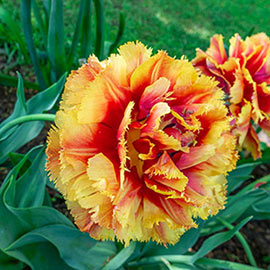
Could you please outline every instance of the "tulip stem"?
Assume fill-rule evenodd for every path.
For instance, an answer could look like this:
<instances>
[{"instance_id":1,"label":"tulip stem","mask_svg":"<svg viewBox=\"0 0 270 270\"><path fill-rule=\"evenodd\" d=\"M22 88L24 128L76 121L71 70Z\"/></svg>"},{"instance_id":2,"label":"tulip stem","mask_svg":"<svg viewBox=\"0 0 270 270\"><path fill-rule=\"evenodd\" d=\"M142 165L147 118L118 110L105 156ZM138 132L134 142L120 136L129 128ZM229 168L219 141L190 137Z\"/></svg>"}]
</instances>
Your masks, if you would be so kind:
<instances>
[{"instance_id":1,"label":"tulip stem","mask_svg":"<svg viewBox=\"0 0 270 270\"><path fill-rule=\"evenodd\" d=\"M244 250L245 251L249 261L252 266L257 267L257 265L251 250L250 247L247 242L243 235L238 231L235 235L238 239L242 246ZM217 220L230 230L233 230L234 228L234 226L222 219L223 218L217 217Z\"/></svg>"},{"instance_id":2,"label":"tulip stem","mask_svg":"<svg viewBox=\"0 0 270 270\"><path fill-rule=\"evenodd\" d=\"M19 117L7 123L2 127L0 129L0 137L8 130L13 127L20 124L27 122L34 121L52 121L52 123L55 119L55 115L53 114L47 114L43 113L45 114L32 114Z\"/></svg>"}]
</instances>

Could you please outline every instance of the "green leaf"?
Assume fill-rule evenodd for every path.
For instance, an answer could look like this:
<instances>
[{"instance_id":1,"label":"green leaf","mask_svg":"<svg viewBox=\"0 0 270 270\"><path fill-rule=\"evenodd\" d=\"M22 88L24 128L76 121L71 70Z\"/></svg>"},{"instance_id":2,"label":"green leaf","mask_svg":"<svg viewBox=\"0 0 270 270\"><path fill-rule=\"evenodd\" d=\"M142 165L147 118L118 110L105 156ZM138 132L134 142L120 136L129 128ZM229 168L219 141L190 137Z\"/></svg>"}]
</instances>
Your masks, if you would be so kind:
<instances>
[{"instance_id":1,"label":"green leaf","mask_svg":"<svg viewBox=\"0 0 270 270\"><path fill-rule=\"evenodd\" d=\"M20 247L15 250L6 251L9 255L23 262L29 266L33 270L50 270L54 269L69 270L75 270L69 266L60 258L59 253L56 247L52 244L48 242L41 238L38 239L32 239L36 241L36 242L25 245Z\"/></svg>"},{"instance_id":2,"label":"green leaf","mask_svg":"<svg viewBox=\"0 0 270 270\"><path fill-rule=\"evenodd\" d=\"M19 172L23 165L25 164L26 160L34 158L40 149L38 146L26 154L22 161L19 162L9 173L2 184L0 190L0 248L5 248L18 238L18 237L27 232L34 229L39 226L44 226L50 224L65 224L73 227L72 223L64 216L53 208L43 207L39 207L23 209L16 208L16 186L16 179ZM32 194L27 195L32 196L32 200L36 202L36 196L40 196L36 193ZM22 185L27 183L30 180L26 178L20 178L23 180L20 184Z\"/></svg>"},{"instance_id":3,"label":"green leaf","mask_svg":"<svg viewBox=\"0 0 270 270\"><path fill-rule=\"evenodd\" d=\"M217 269L237 270L263 270L260 268L251 266L243 264L233 262L222 260L213 259L205 258L200 258L196 263L196 265L203 266L211 267Z\"/></svg>"},{"instance_id":4,"label":"green leaf","mask_svg":"<svg viewBox=\"0 0 270 270\"><path fill-rule=\"evenodd\" d=\"M198 268L192 265L182 264L178 263L173 265L171 265L169 261L167 261L164 257L163 259L163 263L166 265L167 269L172 270L198 270Z\"/></svg>"},{"instance_id":5,"label":"green leaf","mask_svg":"<svg viewBox=\"0 0 270 270\"><path fill-rule=\"evenodd\" d=\"M63 8L63 4L62 0L52 0L51 2L50 15L48 35L48 39L47 48L49 58L52 68L53 76L52 80L53 82L57 80L62 76L66 69L66 59L64 43L65 39L64 34Z\"/></svg>"},{"instance_id":6,"label":"green leaf","mask_svg":"<svg viewBox=\"0 0 270 270\"><path fill-rule=\"evenodd\" d=\"M20 125L15 128L10 136L1 141L0 142L0 164L4 162L7 158L10 151L15 151L25 144L37 136L40 132L44 125L44 122L28 122ZM60 80L49 88L39 93L30 99L26 102L27 114L32 114L41 113L50 110L54 105L58 99L64 86L65 79L65 75L63 75ZM15 109L13 114L0 125L0 127L9 121L19 116L25 115L23 111L22 106L18 100L15 105Z\"/></svg>"},{"instance_id":7,"label":"green leaf","mask_svg":"<svg viewBox=\"0 0 270 270\"><path fill-rule=\"evenodd\" d=\"M42 147L36 147L26 154L22 160L13 168L4 181L0 189L0 247L7 255L15 258L25 263L35 270L50 270L53 261L55 269L67 270L74 269L100 269L110 257L114 256L116 252L116 248L113 242L103 242L101 243L90 238L88 234L80 232L64 215L52 208L42 205L45 197L46 173L44 172L45 156ZM31 165L24 175L16 180L19 171L28 159L31 161Z\"/></svg>"},{"instance_id":8,"label":"green leaf","mask_svg":"<svg viewBox=\"0 0 270 270\"><path fill-rule=\"evenodd\" d=\"M115 245L111 242L99 242L91 239L87 233L81 233L78 229L63 225L50 225L48 226L41 227L24 235L6 249L7 252L12 254L11 251L15 250L27 245L39 242L42 240L46 240L55 246L59 252L61 258L71 267L75 269L81 270L90 269L100 269L108 259L115 254L116 250Z\"/></svg>"},{"instance_id":9,"label":"green leaf","mask_svg":"<svg viewBox=\"0 0 270 270\"><path fill-rule=\"evenodd\" d=\"M24 266L23 263L17 260L12 257L7 255L1 248L0 250L0 269L9 270L23 270Z\"/></svg>"},{"instance_id":10,"label":"green leaf","mask_svg":"<svg viewBox=\"0 0 270 270\"><path fill-rule=\"evenodd\" d=\"M259 201L254 205L253 206L253 207L256 212L269 213L270 213L270 198L269 196L267 197L263 200Z\"/></svg>"},{"instance_id":11,"label":"green leaf","mask_svg":"<svg viewBox=\"0 0 270 270\"><path fill-rule=\"evenodd\" d=\"M11 162L13 166L15 166L24 158L24 154L17 153L13 152L10 152L8 155Z\"/></svg>"},{"instance_id":12,"label":"green leaf","mask_svg":"<svg viewBox=\"0 0 270 270\"><path fill-rule=\"evenodd\" d=\"M255 168L257 166L262 163L258 162L253 162L251 163L247 163L240 165L238 165L232 172L231 171L227 177L228 183L227 192L230 193L240 186L244 181L250 179L251 177L251 175L250 175Z\"/></svg>"},{"instance_id":13,"label":"green leaf","mask_svg":"<svg viewBox=\"0 0 270 270\"><path fill-rule=\"evenodd\" d=\"M0 5L0 21L2 21L6 26L9 33L9 37L11 37L13 41L17 42L24 57L27 63L29 61L29 57L27 51L26 45L24 40L22 39L20 30L18 27L18 23L12 19L12 18L11 14L2 7Z\"/></svg>"},{"instance_id":14,"label":"green leaf","mask_svg":"<svg viewBox=\"0 0 270 270\"><path fill-rule=\"evenodd\" d=\"M29 53L32 61L35 73L39 85L41 89L45 89L46 88L46 84L45 80L41 71L41 67L39 61L33 39L32 27L31 16L31 0L21 0L21 17L22 25L25 37L28 50Z\"/></svg>"},{"instance_id":15,"label":"green leaf","mask_svg":"<svg viewBox=\"0 0 270 270\"><path fill-rule=\"evenodd\" d=\"M18 83L18 79L16 77L3 74L0 73L0 84L6 86L16 87ZM23 82L26 88L38 90L40 90L38 84L34 83L24 80L23 81Z\"/></svg>"},{"instance_id":16,"label":"green leaf","mask_svg":"<svg viewBox=\"0 0 270 270\"><path fill-rule=\"evenodd\" d=\"M45 192L45 187L48 180L47 174L45 170L46 156L43 147L38 147L39 151L36 156L31 165L22 177L17 180L16 189L16 194L14 204L18 208L24 208L37 206L41 206L44 200ZM34 197L33 194L37 194Z\"/></svg>"},{"instance_id":17,"label":"green leaf","mask_svg":"<svg viewBox=\"0 0 270 270\"><path fill-rule=\"evenodd\" d=\"M0 128L1 128L9 122L19 116L27 114L27 106L25 100L24 90L22 78L18 72L18 82L17 91L16 96L17 94L17 99L13 113L6 119L2 122L1 121ZM10 134L12 134L16 128L12 128L6 132L4 136L1 136L0 141L2 141L7 138Z\"/></svg>"},{"instance_id":18,"label":"green leaf","mask_svg":"<svg viewBox=\"0 0 270 270\"><path fill-rule=\"evenodd\" d=\"M81 1L85 3L84 6L84 10L82 18L81 33L81 50L80 57L83 58L88 58L91 52L91 16L91 10L92 0L83 0Z\"/></svg>"},{"instance_id":19,"label":"green leaf","mask_svg":"<svg viewBox=\"0 0 270 270\"><path fill-rule=\"evenodd\" d=\"M94 51L96 56L100 59L98 60L103 60L104 54L104 12L103 4L102 0L94 0L95 9L96 13L96 36L95 51Z\"/></svg>"},{"instance_id":20,"label":"green leaf","mask_svg":"<svg viewBox=\"0 0 270 270\"><path fill-rule=\"evenodd\" d=\"M24 87L22 78L19 72L17 72L18 78L17 95L17 97L19 101L22 106L22 108L24 111L25 114L27 111L26 102L25 100Z\"/></svg>"},{"instance_id":21,"label":"green leaf","mask_svg":"<svg viewBox=\"0 0 270 270\"><path fill-rule=\"evenodd\" d=\"M117 35L115 40L111 45L109 49L109 51L108 55L109 55L115 51L118 46L119 43L123 35L125 24L125 18L123 13L120 13L119 20L119 26Z\"/></svg>"},{"instance_id":22,"label":"green leaf","mask_svg":"<svg viewBox=\"0 0 270 270\"><path fill-rule=\"evenodd\" d=\"M116 270L118 269L130 258L134 251L136 247L136 242L131 242L129 246L127 248L123 248L114 258L112 258L106 266L101 269L105 270Z\"/></svg>"},{"instance_id":23,"label":"green leaf","mask_svg":"<svg viewBox=\"0 0 270 270\"><path fill-rule=\"evenodd\" d=\"M14 166L16 166L22 159L23 161L23 159L25 155L23 154L12 152L11 151L8 155L8 156L10 160L13 165ZM23 175L26 171L31 165L31 162L28 160L27 159L25 163L22 167L19 172L20 175Z\"/></svg>"},{"instance_id":24,"label":"green leaf","mask_svg":"<svg viewBox=\"0 0 270 270\"><path fill-rule=\"evenodd\" d=\"M72 44L70 50L68 60L68 67L70 68L73 62L73 61L77 46L80 36L82 36L84 41L85 37L86 39L85 35L88 36L89 28L85 29L83 24L82 26L83 21L85 25L86 22L87 26L88 26L89 17L91 17L90 11L87 15L87 13L89 10L91 5L91 1L87 0L81 0L80 5L79 11L75 28L73 36ZM88 56L87 54L86 58Z\"/></svg>"},{"instance_id":25,"label":"green leaf","mask_svg":"<svg viewBox=\"0 0 270 270\"><path fill-rule=\"evenodd\" d=\"M218 233L210 237L206 240L204 242L200 248L192 257L192 262L195 262L206 255L214 249L220 245L226 242L234 236L236 232L238 232L246 223L252 219L252 217L248 217L241 221L238 225L233 228L235 229L225 232Z\"/></svg>"},{"instance_id":26,"label":"green leaf","mask_svg":"<svg viewBox=\"0 0 270 270\"><path fill-rule=\"evenodd\" d=\"M43 0L43 8L45 16L45 22L46 32L48 32L49 24L49 17L51 5L51 0Z\"/></svg>"},{"instance_id":27,"label":"green leaf","mask_svg":"<svg viewBox=\"0 0 270 270\"><path fill-rule=\"evenodd\" d=\"M32 4L34 14L39 27L40 32L41 32L44 43L45 45L47 41L47 30L42 17L40 11L39 6L37 5L35 0L30 0L32 1L31 5Z\"/></svg>"}]
</instances>

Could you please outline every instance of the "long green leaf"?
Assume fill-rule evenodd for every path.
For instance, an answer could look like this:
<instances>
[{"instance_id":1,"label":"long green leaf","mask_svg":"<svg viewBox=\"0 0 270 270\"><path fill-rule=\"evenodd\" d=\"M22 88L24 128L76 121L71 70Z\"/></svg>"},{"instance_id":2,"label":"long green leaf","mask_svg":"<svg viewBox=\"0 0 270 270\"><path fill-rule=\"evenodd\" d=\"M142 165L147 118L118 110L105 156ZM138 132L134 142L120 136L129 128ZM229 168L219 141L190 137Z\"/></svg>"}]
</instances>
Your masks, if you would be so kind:
<instances>
[{"instance_id":1,"label":"long green leaf","mask_svg":"<svg viewBox=\"0 0 270 270\"><path fill-rule=\"evenodd\" d=\"M172 263L181 263L189 265L192 265L192 256L188 255L160 255L162 256L158 256L144 257L139 260L133 261L128 263L128 266L134 267L145 266L143 265L159 264L164 262L164 259Z\"/></svg>"},{"instance_id":2,"label":"long green leaf","mask_svg":"<svg viewBox=\"0 0 270 270\"><path fill-rule=\"evenodd\" d=\"M41 67L39 61L33 39L32 27L31 16L31 0L21 0L21 17L22 25L25 37L28 50L29 53L32 61L35 73L39 85L41 89L45 89L46 88L46 84L45 80L41 71Z\"/></svg>"},{"instance_id":3,"label":"long green leaf","mask_svg":"<svg viewBox=\"0 0 270 270\"><path fill-rule=\"evenodd\" d=\"M262 164L259 162L253 162L255 161L252 162L239 165L231 172L229 174L227 178L228 182L228 186L227 190L229 194L231 192L233 191L237 188L246 180L250 178L251 178L251 173L257 165Z\"/></svg>"},{"instance_id":4,"label":"long green leaf","mask_svg":"<svg viewBox=\"0 0 270 270\"><path fill-rule=\"evenodd\" d=\"M48 37L47 49L49 58L52 68L52 81L54 82L60 78L66 70L66 59L64 42L65 42L64 35L64 31L63 8L63 4L62 0L52 0L51 4L49 24Z\"/></svg>"},{"instance_id":5,"label":"long green leaf","mask_svg":"<svg viewBox=\"0 0 270 270\"><path fill-rule=\"evenodd\" d=\"M81 48L80 57L83 58L88 58L89 55L91 51L91 40L92 42L91 33L91 12L92 0L81 0L85 2L85 8L83 14L81 29Z\"/></svg>"},{"instance_id":6,"label":"long green leaf","mask_svg":"<svg viewBox=\"0 0 270 270\"><path fill-rule=\"evenodd\" d=\"M43 0L43 8L45 16L45 20L44 24L45 22L46 31L48 34L49 24L50 9L51 7L51 0Z\"/></svg>"},{"instance_id":7,"label":"long green leaf","mask_svg":"<svg viewBox=\"0 0 270 270\"><path fill-rule=\"evenodd\" d=\"M24 173L22 177L17 180L16 189L16 194L14 204L19 208L25 208L30 207L41 206L44 200L45 192L45 188L47 181L48 176L45 170L46 156L43 147L41 147L39 152L36 156L28 170ZM37 194L34 197L33 194Z\"/></svg>"},{"instance_id":8,"label":"long green leaf","mask_svg":"<svg viewBox=\"0 0 270 270\"><path fill-rule=\"evenodd\" d=\"M85 34L87 35L88 31L88 29L87 28L86 33L81 31L85 29L82 27L82 23L86 16L85 15L91 16L89 15L91 14L86 14L86 10L89 8L91 1L89 2L89 0L81 0L80 5L79 11L75 28L73 36L72 44L70 50L68 60L68 65L69 69L72 64L73 60L76 50L77 46L80 36L85 36Z\"/></svg>"},{"instance_id":9,"label":"long green leaf","mask_svg":"<svg viewBox=\"0 0 270 270\"><path fill-rule=\"evenodd\" d=\"M257 267L257 265L255 259L253 255L250 247L242 234L239 231L235 234L242 246L244 250L245 251L249 261L252 266ZM234 229L234 226L224 220L220 218L217 218L221 223L229 229L232 230Z\"/></svg>"},{"instance_id":10,"label":"long green leaf","mask_svg":"<svg viewBox=\"0 0 270 270\"><path fill-rule=\"evenodd\" d=\"M9 253L13 250L15 250L27 245L41 241L42 238L55 246L59 252L60 256L68 265L74 269L80 270L91 269L100 269L108 258L114 255L116 251L115 245L111 242L98 242L90 238L88 234L82 233L77 229L64 225L59 224L57 225L50 225L43 227L38 228L24 235L6 249Z\"/></svg>"},{"instance_id":11,"label":"long green leaf","mask_svg":"<svg viewBox=\"0 0 270 270\"><path fill-rule=\"evenodd\" d=\"M15 42L17 42L24 57L27 63L29 60L29 58L26 45L24 40L22 39L21 35L20 30L16 21L13 20L11 14L2 7L0 5L0 21L1 21L7 26L9 35Z\"/></svg>"},{"instance_id":12,"label":"long green leaf","mask_svg":"<svg viewBox=\"0 0 270 270\"><path fill-rule=\"evenodd\" d=\"M59 252L55 246L49 242L44 240L42 237L33 237L33 242L20 247L15 250L6 251L9 255L19 260L28 266L28 268L24 268L22 269L41 270L50 270L54 269L65 270L75 270L75 269L67 265L59 255ZM57 268L51 268L55 266Z\"/></svg>"},{"instance_id":13,"label":"long green leaf","mask_svg":"<svg viewBox=\"0 0 270 270\"><path fill-rule=\"evenodd\" d=\"M129 246L128 247L121 250L115 257L110 260L108 264L104 267L103 266L103 270L116 270L120 268L130 257L133 253L136 247L136 242L131 242Z\"/></svg>"},{"instance_id":14,"label":"long green leaf","mask_svg":"<svg viewBox=\"0 0 270 270\"><path fill-rule=\"evenodd\" d=\"M252 219L252 217L248 217L241 221L238 225L233 228L235 229L225 232L218 233L210 237L206 240L204 242L200 248L192 257L192 262L195 262L206 255L214 249L220 245L226 242L234 236L236 232L238 232L246 223Z\"/></svg>"},{"instance_id":15,"label":"long green leaf","mask_svg":"<svg viewBox=\"0 0 270 270\"><path fill-rule=\"evenodd\" d=\"M36 18L37 22L38 23L40 32L41 32L44 44L44 48L46 46L47 40L47 32L46 27L43 20L40 10L35 0L32 0L32 5L34 14Z\"/></svg>"},{"instance_id":16,"label":"long green leaf","mask_svg":"<svg viewBox=\"0 0 270 270\"><path fill-rule=\"evenodd\" d=\"M119 26L117 35L115 40L111 45L109 49L109 55L114 52L118 45L123 35L125 24L125 18L123 13L120 13L119 20Z\"/></svg>"},{"instance_id":17,"label":"long green leaf","mask_svg":"<svg viewBox=\"0 0 270 270\"><path fill-rule=\"evenodd\" d=\"M3 74L0 73L0 84L6 86L16 87L18 83L18 79L15 77ZM24 80L23 81L23 82L26 88L37 90L40 90L40 88L38 84L34 83Z\"/></svg>"},{"instance_id":18,"label":"long green leaf","mask_svg":"<svg viewBox=\"0 0 270 270\"><path fill-rule=\"evenodd\" d=\"M104 55L104 26L105 28L104 21L104 11L103 4L102 0L94 0L96 15L96 38L95 51L95 55L101 60L103 59Z\"/></svg>"},{"instance_id":19,"label":"long green leaf","mask_svg":"<svg viewBox=\"0 0 270 270\"><path fill-rule=\"evenodd\" d=\"M199 265L211 267L215 267L215 269L219 269L234 270L264 270L260 268L247 265L233 262L222 260L213 259L205 258L200 258L196 263L196 265Z\"/></svg>"},{"instance_id":20,"label":"long green leaf","mask_svg":"<svg viewBox=\"0 0 270 270\"><path fill-rule=\"evenodd\" d=\"M44 207L16 208L17 203L16 202L16 178L20 170L28 159L34 161L41 148L37 147L32 149L25 156L9 173L2 184L0 190L0 230L1 234L0 243L0 248L5 248L12 243L19 237L27 232L40 226L44 226L54 224L64 224L73 227L73 224L64 215L52 208ZM40 196L37 192L27 195L32 197L32 201L35 202L36 198ZM28 178L20 178L22 182L21 185L25 184L26 185L29 180ZM36 164L36 169L40 168L41 164Z\"/></svg>"},{"instance_id":21,"label":"long green leaf","mask_svg":"<svg viewBox=\"0 0 270 270\"><path fill-rule=\"evenodd\" d=\"M26 114L27 112L27 108L25 99L24 88L23 81L21 76L19 72L17 72L18 78L17 95L18 101L19 99L20 104L22 104L23 109Z\"/></svg>"}]
</instances>

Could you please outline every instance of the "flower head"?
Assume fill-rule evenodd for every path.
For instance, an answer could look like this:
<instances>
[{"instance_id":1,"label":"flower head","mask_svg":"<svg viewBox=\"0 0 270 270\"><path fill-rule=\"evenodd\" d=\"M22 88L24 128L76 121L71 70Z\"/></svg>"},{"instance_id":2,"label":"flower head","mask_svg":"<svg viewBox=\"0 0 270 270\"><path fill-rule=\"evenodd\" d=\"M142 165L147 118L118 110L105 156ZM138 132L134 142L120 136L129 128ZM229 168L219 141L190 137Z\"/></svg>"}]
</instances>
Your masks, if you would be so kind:
<instances>
[{"instance_id":1,"label":"flower head","mask_svg":"<svg viewBox=\"0 0 270 270\"><path fill-rule=\"evenodd\" d=\"M223 104L223 91L217 88L217 82L207 76L198 74L193 66L185 59L179 60L169 57L163 50L152 56L150 50L138 42L126 44L120 47L119 53L100 63L93 55L86 64L76 71L72 72L67 81L60 106L56 116L56 125L49 131L47 152L48 160L47 167L57 188L62 192L80 230L89 232L93 238L102 240L116 238L127 245L132 240L144 241L153 240L164 244L168 243L175 244L179 239L180 235L190 228L197 226L194 220L198 217L205 219L210 215L215 215L224 205L226 198L226 180L224 175L234 168L237 158L234 138L229 132L230 126L226 108Z\"/></svg>"},{"instance_id":2,"label":"flower head","mask_svg":"<svg viewBox=\"0 0 270 270\"><path fill-rule=\"evenodd\" d=\"M229 107L230 113L234 116L235 120L233 123L234 127L234 132L238 139L238 145L246 149L251 152L254 159L258 158L261 156L259 139L253 126L252 121L270 134L270 88L267 86L270 82L270 40L264 33L260 33L247 38L243 41L237 33L230 40L229 54L227 55L223 42L223 37L220 35L214 35L211 39L210 47L204 52L197 48L197 57L193 60L193 64L205 74L212 76L219 82L219 86L223 89L229 98Z\"/></svg>"}]
</instances>

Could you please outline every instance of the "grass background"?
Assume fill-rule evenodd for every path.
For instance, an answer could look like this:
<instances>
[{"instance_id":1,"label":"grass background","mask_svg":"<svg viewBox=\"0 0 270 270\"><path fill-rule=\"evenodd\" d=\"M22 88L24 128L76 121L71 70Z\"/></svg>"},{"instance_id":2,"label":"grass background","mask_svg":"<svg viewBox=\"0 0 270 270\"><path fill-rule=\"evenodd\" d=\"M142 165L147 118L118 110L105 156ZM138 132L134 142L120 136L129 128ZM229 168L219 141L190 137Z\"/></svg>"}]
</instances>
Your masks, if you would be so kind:
<instances>
[{"instance_id":1,"label":"grass background","mask_svg":"<svg viewBox=\"0 0 270 270\"><path fill-rule=\"evenodd\" d=\"M220 33L224 36L226 41L237 32L242 36L246 36L253 30L254 33L259 32L265 32L269 35L270 19L270 1L266 0L253 1L249 0L224 1L218 0L176 0L172 1L160 0L139 0L135 1L129 0L105 0L104 3L106 10L107 34L110 39L115 30L114 26L116 23L115 15L121 9L126 16L126 26L123 41L134 40L139 40L155 49L165 49L172 56L176 55L178 57L184 54L190 58L194 57L195 53L195 48L199 47L205 50L209 45L209 38L216 33Z\"/></svg>"},{"instance_id":2,"label":"grass background","mask_svg":"<svg viewBox=\"0 0 270 270\"><path fill-rule=\"evenodd\" d=\"M126 25L121 43L133 40L139 40L151 47L156 51L160 49L166 50L170 55L179 57L184 54L190 59L195 56L195 48L199 47L205 50L209 45L209 40L212 35L216 33L222 34L227 42L232 35L237 32L243 37L250 33L265 32L270 35L270 0L238 0L234 1L224 0L135 0L104 0L106 27L105 40L113 40L117 32L119 13L121 10L125 15L126 21ZM70 43L74 29L80 0L64 0L65 25L67 43ZM19 18L19 0L11 0L9 1L3 1L2 5L9 10L14 16ZM34 31L37 43L39 39L39 33ZM92 26L94 34L94 22Z\"/></svg>"}]
</instances>

